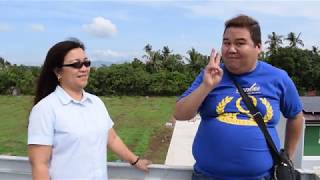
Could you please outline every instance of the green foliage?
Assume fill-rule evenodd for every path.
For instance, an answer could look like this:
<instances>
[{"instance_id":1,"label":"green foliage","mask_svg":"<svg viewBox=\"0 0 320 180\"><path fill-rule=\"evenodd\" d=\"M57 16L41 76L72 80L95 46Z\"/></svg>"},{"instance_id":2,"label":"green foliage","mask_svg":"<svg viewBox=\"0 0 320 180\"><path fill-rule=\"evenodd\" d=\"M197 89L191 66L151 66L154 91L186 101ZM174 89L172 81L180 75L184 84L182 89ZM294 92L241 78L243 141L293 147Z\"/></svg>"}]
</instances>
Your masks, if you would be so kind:
<instances>
[{"instance_id":1,"label":"green foliage","mask_svg":"<svg viewBox=\"0 0 320 180\"><path fill-rule=\"evenodd\" d=\"M188 60L189 64L187 64L187 66L188 72L189 72L194 76L198 75L202 69L206 66L209 61L209 57L201 54L202 53L197 52L193 47L192 49L187 52L187 54L190 56L187 58L187 62Z\"/></svg>"},{"instance_id":2,"label":"green foliage","mask_svg":"<svg viewBox=\"0 0 320 180\"><path fill-rule=\"evenodd\" d=\"M283 42L283 37L282 35L278 35L274 32L273 31L271 35L268 35L268 39L265 43L265 44L269 44L268 51L269 55L273 55L273 54L277 53L277 51L282 44Z\"/></svg>"},{"instance_id":3,"label":"green foliage","mask_svg":"<svg viewBox=\"0 0 320 180\"><path fill-rule=\"evenodd\" d=\"M145 52L141 60L135 57L131 63L118 64L114 64L110 66L103 66L98 68L92 67L89 82L86 90L90 92L101 96L106 95L140 95L145 96L154 95L158 96L179 95L188 88L194 79L208 63L209 57L200 53L193 48L187 51L187 57L174 53L167 45L158 50L153 50L151 45L147 44L144 48ZM275 66L285 70L295 83L301 95L310 90L316 90L320 94L320 58L319 51L317 46L313 46L311 50L299 48L304 46L301 36L301 32L297 35L291 31L287 36L279 35L272 31L265 43L268 45L265 52L261 52L259 58ZM40 67L35 67L11 65L9 62L0 57L0 94L12 94L16 92L23 94L30 95L34 94L35 83L36 79L39 75ZM283 46L283 41L287 42L289 46Z\"/></svg>"},{"instance_id":4,"label":"green foliage","mask_svg":"<svg viewBox=\"0 0 320 180\"><path fill-rule=\"evenodd\" d=\"M284 48L279 48L277 53L273 54L268 58L268 62L275 66L285 70L292 79L297 87L297 88L302 96L306 91L311 90L319 89L318 83L320 78L319 73L319 69L320 65L319 56L312 53L312 51L299 49L297 48L286 47Z\"/></svg>"},{"instance_id":5,"label":"green foliage","mask_svg":"<svg viewBox=\"0 0 320 180\"><path fill-rule=\"evenodd\" d=\"M269 63L275 66L285 70L294 82L300 94L300 95L304 95L306 91L315 90L320 91L320 58L318 48L315 46L312 47L312 50L304 49L299 48L299 46L303 47L304 44L301 38L301 33L299 33L297 37L294 32L289 32L285 39L289 44L289 46L281 47L283 36L281 35L276 35L273 31L272 35L269 35L266 44L269 44L268 50L266 54L265 60Z\"/></svg>"},{"instance_id":6,"label":"green foliage","mask_svg":"<svg viewBox=\"0 0 320 180\"><path fill-rule=\"evenodd\" d=\"M121 64L112 65L108 67L102 67L91 71L91 75L88 87L87 88L88 91L98 95L146 95L148 83L148 73L144 69L142 65L135 67L132 64L127 63Z\"/></svg>"},{"instance_id":7,"label":"green foliage","mask_svg":"<svg viewBox=\"0 0 320 180\"><path fill-rule=\"evenodd\" d=\"M15 65L11 66L12 65L7 65L2 68L0 72L0 94L12 94L14 90L18 94L34 94L35 81L37 76L38 76L40 68L38 67L30 67L21 65L19 66Z\"/></svg>"},{"instance_id":8,"label":"green foliage","mask_svg":"<svg viewBox=\"0 0 320 180\"><path fill-rule=\"evenodd\" d=\"M176 95L180 94L187 89L187 88L190 84L191 83L185 74L179 73L181 72L176 72L160 71L160 72L152 74L151 75L150 81L150 85L148 88L148 94L153 95Z\"/></svg>"},{"instance_id":9,"label":"green foliage","mask_svg":"<svg viewBox=\"0 0 320 180\"><path fill-rule=\"evenodd\" d=\"M297 37L296 34L294 32L290 32L285 39L286 40L289 42L289 46L292 48L297 48L298 44L299 45L303 47L304 45L303 41L300 39L300 37L301 33L297 34L299 35Z\"/></svg>"},{"instance_id":10,"label":"green foliage","mask_svg":"<svg viewBox=\"0 0 320 180\"><path fill-rule=\"evenodd\" d=\"M0 94L7 94L7 90L9 89L11 83L8 81L9 77L9 75L7 74L9 74L7 69L2 69L0 72Z\"/></svg>"},{"instance_id":11,"label":"green foliage","mask_svg":"<svg viewBox=\"0 0 320 180\"><path fill-rule=\"evenodd\" d=\"M4 58L0 57L0 69L6 68L7 67L11 65L10 62L6 61Z\"/></svg>"}]
</instances>

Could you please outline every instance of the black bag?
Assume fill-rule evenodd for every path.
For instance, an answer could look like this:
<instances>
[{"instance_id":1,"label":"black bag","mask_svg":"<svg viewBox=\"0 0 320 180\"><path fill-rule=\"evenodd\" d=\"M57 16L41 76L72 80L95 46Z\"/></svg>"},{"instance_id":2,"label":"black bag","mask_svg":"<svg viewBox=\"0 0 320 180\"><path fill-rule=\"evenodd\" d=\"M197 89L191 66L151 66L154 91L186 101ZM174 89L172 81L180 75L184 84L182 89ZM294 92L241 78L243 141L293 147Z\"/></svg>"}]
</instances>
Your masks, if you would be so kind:
<instances>
[{"instance_id":1,"label":"black bag","mask_svg":"<svg viewBox=\"0 0 320 180\"><path fill-rule=\"evenodd\" d=\"M281 159L281 163L276 165L274 165L274 171L273 178L276 180L299 180L301 179L299 171L295 170L292 162L289 158L287 152L283 149L281 149L279 155Z\"/></svg>"},{"instance_id":2,"label":"black bag","mask_svg":"<svg viewBox=\"0 0 320 180\"><path fill-rule=\"evenodd\" d=\"M229 72L231 78L233 82L236 86L242 98L250 113L251 114L264 135L271 154L274 163L273 170L272 178L275 180L299 180L301 179L299 171L295 170L292 162L289 158L288 154L287 153L284 149L281 149L279 153L269 133L263 120L263 118L261 114L256 108L253 104L251 100L248 96L240 86L235 80Z\"/></svg>"}]
</instances>

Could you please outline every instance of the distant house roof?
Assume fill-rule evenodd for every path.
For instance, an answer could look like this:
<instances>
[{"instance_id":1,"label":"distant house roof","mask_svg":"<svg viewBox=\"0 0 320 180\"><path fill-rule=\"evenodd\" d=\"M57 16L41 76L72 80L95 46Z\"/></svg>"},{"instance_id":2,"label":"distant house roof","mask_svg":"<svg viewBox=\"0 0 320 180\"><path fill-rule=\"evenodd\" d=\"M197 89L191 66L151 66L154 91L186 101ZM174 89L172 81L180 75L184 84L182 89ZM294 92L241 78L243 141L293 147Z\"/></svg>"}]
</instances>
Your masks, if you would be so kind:
<instances>
[{"instance_id":1,"label":"distant house roof","mask_svg":"<svg viewBox=\"0 0 320 180\"><path fill-rule=\"evenodd\" d=\"M301 100L303 104L303 111L306 113L320 113L320 96L303 96L302 95Z\"/></svg>"},{"instance_id":2,"label":"distant house roof","mask_svg":"<svg viewBox=\"0 0 320 180\"><path fill-rule=\"evenodd\" d=\"M305 119L307 124L320 124L320 96L304 96L300 98L303 104L303 110Z\"/></svg>"}]
</instances>

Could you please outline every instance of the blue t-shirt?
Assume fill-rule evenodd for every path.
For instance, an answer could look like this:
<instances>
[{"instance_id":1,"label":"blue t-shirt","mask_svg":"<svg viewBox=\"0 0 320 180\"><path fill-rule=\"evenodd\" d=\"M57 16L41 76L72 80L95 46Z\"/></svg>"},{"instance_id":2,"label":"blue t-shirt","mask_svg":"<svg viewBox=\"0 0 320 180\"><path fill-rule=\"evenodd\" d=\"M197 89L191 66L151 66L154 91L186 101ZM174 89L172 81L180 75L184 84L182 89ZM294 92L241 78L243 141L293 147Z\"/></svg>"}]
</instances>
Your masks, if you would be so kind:
<instances>
[{"instance_id":1,"label":"blue t-shirt","mask_svg":"<svg viewBox=\"0 0 320 180\"><path fill-rule=\"evenodd\" d=\"M263 135L244 104L240 95L225 69L224 65L221 66L224 72L221 82L211 91L202 103L199 109L201 120L198 130L193 143L193 155L196 161L194 169L208 176L223 180L233 180L237 179L242 180L254 180L268 175L273 163L272 158ZM278 149L280 148L280 142L275 127L280 118L280 111L287 118L292 118L302 111L302 107L298 93L294 84L285 71L281 70L259 60L255 69L251 72L235 76L236 80L245 91L252 98L253 102L262 114L267 126L268 130ZM202 83L203 75L203 70L186 92L184 92L180 98L187 96L195 90Z\"/></svg>"}]
</instances>

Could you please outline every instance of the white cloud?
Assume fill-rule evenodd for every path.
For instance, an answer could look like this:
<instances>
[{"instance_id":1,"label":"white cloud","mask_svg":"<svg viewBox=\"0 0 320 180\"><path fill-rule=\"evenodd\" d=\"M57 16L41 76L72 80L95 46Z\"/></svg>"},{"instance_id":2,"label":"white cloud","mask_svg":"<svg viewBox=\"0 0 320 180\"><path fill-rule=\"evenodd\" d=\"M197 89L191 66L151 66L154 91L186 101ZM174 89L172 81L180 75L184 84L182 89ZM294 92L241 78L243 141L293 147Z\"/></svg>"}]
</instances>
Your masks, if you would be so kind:
<instances>
[{"instance_id":1,"label":"white cloud","mask_svg":"<svg viewBox=\"0 0 320 180\"><path fill-rule=\"evenodd\" d=\"M263 31L274 31L283 35L285 35L290 32L300 33L301 32L303 36L302 38L305 44L305 48L310 47L317 43L314 37L317 35L315 34L320 28L320 1L286 1L282 0L278 1L253 1L245 0L229 1L203 1L195 3L194 2L184 3L175 3L175 6L186 10L186 16L203 19L203 17L213 18L222 22L239 14L246 14L258 20L262 26ZM263 40L266 40L267 35L265 35ZM222 24L221 28L223 28Z\"/></svg>"},{"instance_id":2,"label":"white cloud","mask_svg":"<svg viewBox=\"0 0 320 180\"><path fill-rule=\"evenodd\" d=\"M246 0L248 1L205 1L201 3L195 3L191 2L187 3L175 3L176 6L190 11L193 15L203 17L213 17L225 20L226 19L236 15L242 13L250 15L254 13L255 14L261 14L278 16L291 17L303 17L311 19L320 19L320 11L318 10L320 7L320 2L314 1L309 1L305 2L301 1L265 1L259 2Z\"/></svg>"},{"instance_id":3,"label":"white cloud","mask_svg":"<svg viewBox=\"0 0 320 180\"><path fill-rule=\"evenodd\" d=\"M117 33L117 29L115 25L109 20L102 17L95 17L90 24L87 24L83 25L83 29L90 34L94 35L95 36L104 38L105 37L109 37L113 36Z\"/></svg>"},{"instance_id":4,"label":"white cloud","mask_svg":"<svg viewBox=\"0 0 320 180\"><path fill-rule=\"evenodd\" d=\"M5 24L0 24L0 32L6 32L10 30L10 29L9 25Z\"/></svg>"},{"instance_id":5,"label":"white cloud","mask_svg":"<svg viewBox=\"0 0 320 180\"><path fill-rule=\"evenodd\" d=\"M255 3L250 6L247 6L246 10L269 15L281 16L286 17L302 17L315 20L320 18L320 12L319 10L320 6L320 2L312 1L303 2L297 1L291 2L293 1L280 1L282 2L273 2ZM276 7L274 3L278 3L277 4Z\"/></svg>"},{"instance_id":6,"label":"white cloud","mask_svg":"<svg viewBox=\"0 0 320 180\"><path fill-rule=\"evenodd\" d=\"M121 63L133 60L134 57L141 57L141 54L138 54L136 51L132 52L120 52L108 49L104 50L99 49L95 49L95 50L88 51L89 55L94 63L96 61L101 61L111 63L116 63L114 64Z\"/></svg>"},{"instance_id":7,"label":"white cloud","mask_svg":"<svg viewBox=\"0 0 320 180\"><path fill-rule=\"evenodd\" d=\"M106 60L114 58L125 57L127 57L127 54L107 49L108 50L93 50L91 54L92 54L93 58L97 60Z\"/></svg>"},{"instance_id":8,"label":"white cloud","mask_svg":"<svg viewBox=\"0 0 320 180\"><path fill-rule=\"evenodd\" d=\"M45 26L41 24L32 24L31 26L31 30L35 32L41 32L45 31Z\"/></svg>"}]
</instances>

